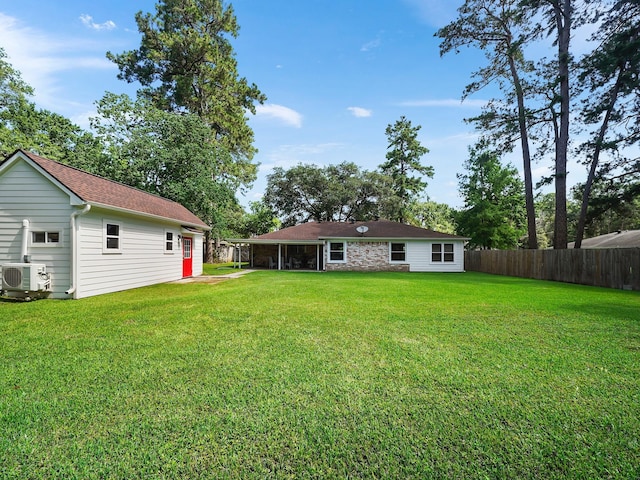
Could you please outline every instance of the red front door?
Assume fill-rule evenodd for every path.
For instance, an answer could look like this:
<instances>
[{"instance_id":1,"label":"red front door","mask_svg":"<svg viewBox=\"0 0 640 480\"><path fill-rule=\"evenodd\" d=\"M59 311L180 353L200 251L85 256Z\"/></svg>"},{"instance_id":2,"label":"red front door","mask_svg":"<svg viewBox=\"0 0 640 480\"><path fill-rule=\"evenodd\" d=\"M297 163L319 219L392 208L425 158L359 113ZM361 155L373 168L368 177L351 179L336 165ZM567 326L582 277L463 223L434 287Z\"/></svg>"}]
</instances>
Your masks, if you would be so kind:
<instances>
[{"instance_id":1,"label":"red front door","mask_svg":"<svg viewBox=\"0 0 640 480\"><path fill-rule=\"evenodd\" d=\"M183 237L182 241L183 247L183 277L188 277L192 276L192 237Z\"/></svg>"}]
</instances>

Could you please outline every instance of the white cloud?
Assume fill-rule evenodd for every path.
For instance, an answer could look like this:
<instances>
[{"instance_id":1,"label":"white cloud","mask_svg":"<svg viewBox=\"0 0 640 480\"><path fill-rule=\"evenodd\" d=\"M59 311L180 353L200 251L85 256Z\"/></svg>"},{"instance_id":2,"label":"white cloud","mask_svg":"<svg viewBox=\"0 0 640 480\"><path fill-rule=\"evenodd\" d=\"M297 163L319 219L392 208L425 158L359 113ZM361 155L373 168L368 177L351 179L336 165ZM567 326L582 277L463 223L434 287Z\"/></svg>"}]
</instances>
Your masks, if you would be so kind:
<instances>
[{"instance_id":1,"label":"white cloud","mask_svg":"<svg viewBox=\"0 0 640 480\"><path fill-rule=\"evenodd\" d=\"M297 128L301 128L302 124L302 115L294 110L284 106L275 104L256 105L256 116L263 117L274 118L281 121L287 125Z\"/></svg>"},{"instance_id":2,"label":"white cloud","mask_svg":"<svg viewBox=\"0 0 640 480\"><path fill-rule=\"evenodd\" d=\"M93 109L71 116L70 119L73 123L79 126L85 130L90 130L90 118L98 116L97 111Z\"/></svg>"},{"instance_id":3,"label":"white cloud","mask_svg":"<svg viewBox=\"0 0 640 480\"><path fill-rule=\"evenodd\" d=\"M410 107L443 107L466 108L480 108L486 105L489 101L480 99L476 100L468 100L462 101L459 99L438 99L436 100L412 100L399 103L399 106Z\"/></svg>"},{"instance_id":4,"label":"white cloud","mask_svg":"<svg viewBox=\"0 0 640 480\"><path fill-rule=\"evenodd\" d=\"M360 51L365 52L369 51L380 46L381 42L380 38L377 38L364 44L360 49Z\"/></svg>"},{"instance_id":5,"label":"white cloud","mask_svg":"<svg viewBox=\"0 0 640 480\"><path fill-rule=\"evenodd\" d=\"M353 115L354 116L360 118L364 118L372 116L372 110L363 108L361 107L348 107L347 110L349 110Z\"/></svg>"},{"instance_id":6,"label":"white cloud","mask_svg":"<svg viewBox=\"0 0 640 480\"><path fill-rule=\"evenodd\" d=\"M60 98L59 85L62 80L61 73L77 69L88 69L93 70L114 69L115 65L104 57L104 48L89 41L50 35L45 32L26 26L16 18L0 13L0 44L6 51L9 63L20 72L24 81L33 87L35 91L35 99L40 106L56 111L60 109L62 103L67 103ZM79 45L89 54L83 55L79 50ZM97 51L94 55L92 50Z\"/></svg>"},{"instance_id":7,"label":"white cloud","mask_svg":"<svg viewBox=\"0 0 640 480\"><path fill-rule=\"evenodd\" d=\"M107 30L112 30L116 28L116 24L113 21L109 20L103 23L99 24L93 21L93 17L87 14L82 14L79 18L83 24L87 27L97 31Z\"/></svg>"}]
</instances>

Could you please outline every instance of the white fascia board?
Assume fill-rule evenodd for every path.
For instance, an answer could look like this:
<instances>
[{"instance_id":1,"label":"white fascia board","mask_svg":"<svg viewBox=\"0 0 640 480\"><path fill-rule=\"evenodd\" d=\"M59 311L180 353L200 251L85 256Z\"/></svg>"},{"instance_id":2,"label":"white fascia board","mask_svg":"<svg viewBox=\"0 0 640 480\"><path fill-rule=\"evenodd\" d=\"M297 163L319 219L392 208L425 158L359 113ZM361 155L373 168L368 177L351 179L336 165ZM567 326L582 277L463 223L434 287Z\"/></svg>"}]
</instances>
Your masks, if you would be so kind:
<instances>
[{"instance_id":1,"label":"white fascia board","mask_svg":"<svg viewBox=\"0 0 640 480\"><path fill-rule=\"evenodd\" d=\"M254 239L250 238L240 239L231 238L225 240L230 243L239 243L273 245L281 244L296 245L321 245L325 242L318 240L286 240L264 239Z\"/></svg>"},{"instance_id":2,"label":"white fascia board","mask_svg":"<svg viewBox=\"0 0 640 480\"><path fill-rule=\"evenodd\" d=\"M325 237L318 237L325 240L333 240L356 241L377 241L394 242L417 241L437 241L441 242L446 241L466 241L470 239L466 238L457 237L453 238L433 237L362 237Z\"/></svg>"},{"instance_id":3,"label":"white fascia board","mask_svg":"<svg viewBox=\"0 0 640 480\"><path fill-rule=\"evenodd\" d=\"M211 230L211 227L191 223L174 218L140 212L141 211L127 209L106 204L94 202L87 202L93 207L95 207L112 211L137 216L159 220L168 221L183 226L191 227L200 230Z\"/></svg>"}]
</instances>

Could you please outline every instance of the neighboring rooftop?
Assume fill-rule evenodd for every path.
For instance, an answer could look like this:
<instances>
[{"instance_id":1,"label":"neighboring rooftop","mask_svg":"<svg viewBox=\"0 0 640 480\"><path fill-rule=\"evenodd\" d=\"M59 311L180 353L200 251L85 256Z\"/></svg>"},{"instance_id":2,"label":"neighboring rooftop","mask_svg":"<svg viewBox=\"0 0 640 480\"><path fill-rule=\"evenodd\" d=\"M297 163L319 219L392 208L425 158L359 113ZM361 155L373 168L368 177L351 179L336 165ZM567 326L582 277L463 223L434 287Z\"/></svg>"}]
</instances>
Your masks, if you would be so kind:
<instances>
[{"instance_id":1,"label":"neighboring rooftop","mask_svg":"<svg viewBox=\"0 0 640 480\"><path fill-rule=\"evenodd\" d=\"M210 228L205 223L185 207L178 203L156 195L77 169L23 150L19 150L7 158L11 158L19 153L31 160L86 203L102 205L178 221L188 226L195 226L206 229Z\"/></svg>"},{"instance_id":2,"label":"neighboring rooftop","mask_svg":"<svg viewBox=\"0 0 640 480\"><path fill-rule=\"evenodd\" d=\"M467 239L463 237L447 234L401 223L384 220L357 222L309 222L286 228L255 237L251 240L315 241L328 238L371 238L382 239L386 238L409 239ZM367 227L366 232L361 233L356 229L362 226Z\"/></svg>"},{"instance_id":3,"label":"neighboring rooftop","mask_svg":"<svg viewBox=\"0 0 640 480\"><path fill-rule=\"evenodd\" d=\"M583 239L581 247L584 248L629 248L640 247L640 230L625 230L606 234L591 238ZM573 248L575 242L571 242L568 246L569 248Z\"/></svg>"}]
</instances>

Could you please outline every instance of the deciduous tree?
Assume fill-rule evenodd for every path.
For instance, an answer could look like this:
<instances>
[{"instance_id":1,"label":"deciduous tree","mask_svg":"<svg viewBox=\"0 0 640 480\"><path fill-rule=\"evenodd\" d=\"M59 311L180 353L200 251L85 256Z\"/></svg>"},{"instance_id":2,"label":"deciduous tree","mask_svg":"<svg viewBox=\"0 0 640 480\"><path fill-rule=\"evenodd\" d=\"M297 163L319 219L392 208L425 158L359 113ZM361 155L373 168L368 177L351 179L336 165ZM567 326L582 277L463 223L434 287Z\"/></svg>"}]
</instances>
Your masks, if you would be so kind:
<instances>
[{"instance_id":1,"label":"deciduous tree","mask_svg":"<svg viewBox=\"0 0 640 480\"><path fill-rule=\"evenodd\" d=\"M39 109L31 100L34 90L22 80L20 73L11 66L3 49L0 47L0 155L5 156L20 148L65 163L80 167L102 155L102 147L95 137L66 118L51 111Z\"/></svg>"},{"instance_id":2,"label":"deciduous tree","mask_svg":"<svg viewBox=\"0 0 640 480\"><path fill-rule=\"evenodd\" d=\"M526 217L522 183L515 168L511 165L503 166L495 153L485 150L482 145L470 150L470 157L464 164L467 173L458 175L460 193L465 205L457 215L458 233L471 238L469 244L472 248L501 249L516 248L526 231L525 225Z\"/></svg>"},{"instance_id":3,"label":"deciduous tree","mask_svg":"<svg viewBox=\"0 0 640 480\"><path fill-rule=\"evenodd\" d=\"M415 202L410 206L408 222L410 224L444 233L455 234L457 226L455 219L455 210L447 204L435 202L435 201L428 200L423 202Z\"/></svg>"},{"instance_id":4,"label":"deciduous tree","mask_svg":"<svg viewBox=\"0 0 640 480\"><path fill-rule=\"evenodd\" d=\"M213 228L213 236L226 229L226 211L236 208L235 192L244 182L235 174L228 174L228 165L233 164L230 154L220 145L212 140L210 127L197 115L168 112L156 108L146 98L138 98L135 102L125 95L107 94L98 104L98 117L92 118L92 125L108 151L107 161L89 166L92 172L162 196L183 204Z\"/></svg>"},{"instance_id":5,"label":"deciduous tree","mask_svg":"<svg viewBox=\"0 0 640 480\"><path fill-rule=\"evenodd\" d=\"M393 203L393 193L390 188L390 180L379 173L364 171L352 162L344 162L340 164L323 167L300 164L287 170L277 167L267 178L267 184L264 201L280 218L285 227L309 221L331 221L366 220L380 217L384 211L391 210Z\"/></svg>"}]
</instances>

